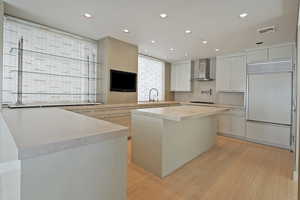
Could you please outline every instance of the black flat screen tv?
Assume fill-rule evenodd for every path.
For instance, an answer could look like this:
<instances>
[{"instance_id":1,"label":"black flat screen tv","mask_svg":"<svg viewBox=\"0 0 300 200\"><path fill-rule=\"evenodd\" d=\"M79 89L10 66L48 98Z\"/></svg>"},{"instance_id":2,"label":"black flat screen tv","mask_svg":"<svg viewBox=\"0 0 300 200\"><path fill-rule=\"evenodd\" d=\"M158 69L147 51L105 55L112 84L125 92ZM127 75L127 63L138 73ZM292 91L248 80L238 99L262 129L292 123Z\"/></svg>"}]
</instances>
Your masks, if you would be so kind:
<instances>
[{"instance_id":1,"label":"black flat screen tv","mask_svg":"<svg viewBox=\"0 0 300 200\"><path fill-rule=\"evenodd\" d=\"M127 92L136 92L137 82L137 74L135 73L120 71L114 70L110 70L110 91Z\"/></svg>"}]
</instances>

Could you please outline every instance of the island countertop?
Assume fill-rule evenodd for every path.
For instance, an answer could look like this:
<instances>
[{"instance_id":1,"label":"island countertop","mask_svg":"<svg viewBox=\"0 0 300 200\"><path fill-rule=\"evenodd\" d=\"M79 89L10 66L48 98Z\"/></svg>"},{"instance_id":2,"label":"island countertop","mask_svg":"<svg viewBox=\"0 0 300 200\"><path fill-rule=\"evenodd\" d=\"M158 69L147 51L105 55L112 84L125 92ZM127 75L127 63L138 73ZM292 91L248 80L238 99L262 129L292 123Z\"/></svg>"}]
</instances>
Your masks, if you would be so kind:
<instances>
[{"instance_id":1,"label":"island countertop","mask_svg":"<svg viewBox=\"0 0 300 200\"><path fill-rule=\"evenodd\" d=\"M77 114L72 112L57 108L25 108L23 109L3 109L0 113L0 120L4 121L5 126L14 139L18 153L18 157L20 160L60 151L88 144L98 143L104 140L111 139L115 137L126 136L128 135L128 128L123 126Z\"/></svg>"},{"instance_id":2,"label":"island countertop","mask_svg":"<svg viewBox=\"0 0 300 200\"><path fill-rule=\"evenodd\" d=\"M177 106L158 108L140 109L134 110L133 109L132 114L142 115L157 118L171 120L176 121L180 121L182 120L195 118L204 117L221 113L230 110L229 108L212 107L200 106L190 106L186 105L188 106Z\"/></svg>"}]
</instances>

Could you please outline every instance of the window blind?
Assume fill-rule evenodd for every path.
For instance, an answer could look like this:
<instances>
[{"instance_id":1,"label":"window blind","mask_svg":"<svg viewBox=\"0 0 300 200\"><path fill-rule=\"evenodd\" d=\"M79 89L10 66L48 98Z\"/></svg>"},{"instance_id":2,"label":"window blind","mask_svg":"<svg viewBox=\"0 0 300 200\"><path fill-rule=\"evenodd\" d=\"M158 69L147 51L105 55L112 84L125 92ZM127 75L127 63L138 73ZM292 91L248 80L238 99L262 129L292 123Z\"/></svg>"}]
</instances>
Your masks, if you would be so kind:
<instances>
[{"instance_id":1,"label":"window blind","mask_svg":"<svg viewBox=\"0 0 300 200\"><path fill-rule=\"evenodd\" d=\"M99 78L97 75L97 70L101 70L97 61L97 43L94 41L80 38L74 35L51 29L47 27L10 17L5 17L4 22L4 48L3 89L3 104L17 104L20 99L22 104L65 103L75 103L96 102L96 96L101 94L96 92L96 85ZM22 48L18 45L22 40Z\"/></svg>"},{"instance_id":2,"label":"window blind","mask_svg":"<svg viewBox=\"0 0 300 200\"><path fill-rule=\"evenodd\" d=\"M165 66L164 62L148 57L141 55L138 58L138 101L148 101L149 99L149 92L151 88L155 88L157 89L159 94L158 97L159 100L164 100L164 84L165 80L164 76L165 72ZM154 96L154 91L153 94Z\"/></svg>"}]
</instances>

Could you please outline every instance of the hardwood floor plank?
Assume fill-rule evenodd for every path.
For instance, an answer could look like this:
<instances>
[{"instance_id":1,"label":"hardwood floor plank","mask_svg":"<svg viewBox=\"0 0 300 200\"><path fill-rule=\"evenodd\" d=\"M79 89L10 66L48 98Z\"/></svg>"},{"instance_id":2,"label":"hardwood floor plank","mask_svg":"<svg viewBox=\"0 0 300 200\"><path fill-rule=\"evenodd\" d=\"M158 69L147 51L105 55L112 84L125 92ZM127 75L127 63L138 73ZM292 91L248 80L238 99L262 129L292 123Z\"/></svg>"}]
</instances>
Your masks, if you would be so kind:
<instances>
[{"instance_id":1,"label":"hardwood floor plank","mask_svg":"<svg viewBox=\"0 0 300 200\"><path fill-rule=\"evenodd\" d=\"M292 153L285 150L247 142L221 136L217 136L217 143L212 149L193 160L163 179L161 179L145 171L132 163L130 154L129 158L128 187L128 200L166 200L170 199L175 200L218 200L222 199L231 200L297 200L297 184L291 180L293 161ZM129 142L129 154L131 151L131 147Z\"/></svg>"}]
</instances>

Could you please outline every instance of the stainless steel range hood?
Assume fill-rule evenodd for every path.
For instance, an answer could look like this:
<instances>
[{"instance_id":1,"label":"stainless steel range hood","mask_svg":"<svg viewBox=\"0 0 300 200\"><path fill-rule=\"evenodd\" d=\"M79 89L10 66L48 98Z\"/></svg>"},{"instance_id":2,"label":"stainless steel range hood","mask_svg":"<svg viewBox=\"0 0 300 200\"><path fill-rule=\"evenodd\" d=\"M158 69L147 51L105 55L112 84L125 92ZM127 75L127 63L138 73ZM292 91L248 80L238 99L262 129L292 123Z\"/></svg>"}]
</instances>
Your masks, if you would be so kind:
<instances>
[{"instance_id":1,"label":"stainless steel range hood","mask_svg":"<svg viewBox=\"0 0 300 200\"><path fill-rule=\"evenodd\" d=\"M210 81L214 80L214 79L216 60L215 58L208 58L206 59L200 59L193 61L193 78L194 80L203 81Z\"/></svg>"}]
</instances>

